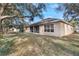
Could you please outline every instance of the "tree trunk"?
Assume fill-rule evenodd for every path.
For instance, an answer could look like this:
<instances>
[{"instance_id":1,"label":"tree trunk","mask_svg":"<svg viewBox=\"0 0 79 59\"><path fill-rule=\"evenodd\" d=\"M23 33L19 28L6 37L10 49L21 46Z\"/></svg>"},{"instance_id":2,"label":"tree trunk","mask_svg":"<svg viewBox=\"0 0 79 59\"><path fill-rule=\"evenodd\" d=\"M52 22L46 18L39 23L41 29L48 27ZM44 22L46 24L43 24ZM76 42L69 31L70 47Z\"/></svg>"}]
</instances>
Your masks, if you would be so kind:
<instances>
[{"instance_id":1,"label":"tree trunk","mask_svg":"<svg viewBox=\"0 0 79 59\"><path fill-rule=\"evenodd\" d=\"M0 21L0 32L3 32L2 23L2 21Z\"/></svg>"},{"instance_id":2,"label":"tree trunk","mask_svg":"<svg viewBox=\"0 0 79 59\"><path fill-rule=\"evenodd\" d=\"M3 37L3 32L2 21L0 21L0 37Z\"/></svg>"}]
</instances>

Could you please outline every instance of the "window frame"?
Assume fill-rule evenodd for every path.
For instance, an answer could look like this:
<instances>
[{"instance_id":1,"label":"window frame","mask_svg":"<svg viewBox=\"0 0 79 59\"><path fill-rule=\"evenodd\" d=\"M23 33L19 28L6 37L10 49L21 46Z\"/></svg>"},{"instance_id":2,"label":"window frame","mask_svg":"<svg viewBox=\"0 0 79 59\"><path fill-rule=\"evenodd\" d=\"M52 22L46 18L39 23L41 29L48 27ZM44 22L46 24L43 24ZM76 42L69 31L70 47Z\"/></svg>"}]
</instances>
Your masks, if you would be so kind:
<instances>
[{"instance_id":1,"label":"window frame","mask_svg":"<svg viewBox=\"0 0 79 59\"><path fill-rule=\"evenodd\" d=\"M44 27L44 32L54 32L54 24L45 24Z\"/></svg>"}]
</instances>

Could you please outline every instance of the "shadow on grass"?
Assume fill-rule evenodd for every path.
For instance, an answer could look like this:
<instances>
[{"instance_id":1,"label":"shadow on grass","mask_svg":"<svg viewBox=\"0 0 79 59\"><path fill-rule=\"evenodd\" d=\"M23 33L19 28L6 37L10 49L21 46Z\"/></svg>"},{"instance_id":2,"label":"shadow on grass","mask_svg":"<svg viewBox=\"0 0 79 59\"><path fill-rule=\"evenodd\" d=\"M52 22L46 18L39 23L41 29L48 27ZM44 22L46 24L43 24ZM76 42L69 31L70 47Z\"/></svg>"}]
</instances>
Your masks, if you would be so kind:
<instances>
[{"instance_id":1,"label":"shadow on grass","mask_svg":"<svg viewBox=\"0 0 79 59\"><path fill-rule=\"evenodd\" d=\"M70 49L63 45L56 43L53 42L54 46L58 47L56 48L61 48L61 53L62 51L68 54L75 55L73 56L78 56L79 54L79 52L75 50L74 52L72 49ZM74 49L74 48L73 47L73 49Z\"/></svg>"},{"instance_id":2,"label":"shadow on grass","mask_svg":"<svg viewBox=\"0 0 79 59\"><path fill-rule=\"evenodd\" d=\"M42 51L39 53L40 55L44 54L45 55L60 55L58 56L63 55L71 55L78 56L79 55L79 51L77 50L76 52L75 48L76 47L78 47L78 45L76 44L72 44L68 46L66 46L62 44L54 42L53 40L54 40L58 39L56 40L68 41L68 43L65 42L65 44L67 44L71 42L77 43L75 42L77 42L78 44L79 40L77 40L79 37L77 35L73 35L65 37L60 38L56 37L45 36L43 35L44 36L40 35L31 34L27 33L28 34L20 33L16 33L15 35L9 36L11 37L15 37L16 36L22 38L22 39L27 38L28 38L29 41L25 42L22 42L21 45L25 47L27 43L28 45L31 44L35 44L35 43L39 46ZM43 45L42 42L45 41L45 42ZM72 47L70 46L73 45ZM76 39L76 40L75 41L75 39ZM22 45L23 44L25 45ZM48 48L47 49L47 47L48 47ZM72 48L69 48L70 47ZM52 52L53 51L55 52ZM74 46L75 46L75 47L74 47ZM42 53L42 54L41 54L41 53Z\"/></svg>"},{"instance_id":3,"label":"shadow on grass","mask_svg":"<svg viewBox=\"0 0 79 59\"><path fill-rule=\"evenodd\" d=\"M32 39L35 37L38 38L38 37L41 37L44 41L47 41L47 43L48 45L47 46L50 46L51 49L57 52L56 53L52 53L52 54L55 54L55 55L74 55L74 56L78 56L79 55L79 51L77 51L73 48L78 47L78 45L74 44L74 46L71 47L71 45L73 45L73 44L70 45L68 47L61 44L59 43L56 43L54 41L52 41L54 39L55 40L55 39L58 39L58 40L68 41L71 42L72 40L73 42L77 42L78 43L79 41L74 39L76 39L76 36L74 37L72 36L72 37L65 37L66 38L66 40L64 38L57 38L57 37L54 37L53 39L49 37L46 38L46 36L34 36ZM37 44L39 43L39 46L42 47L42 52L44 53L45 49L44 49L44 46L42 47L41 42L39 42L39 39L35 39L35 41L38 40L37 42L38 42ZM50 42L52 44L52 46L49 45ZM77 39L79 38L77 35ZM47 38L49 38L48 40ZM70 46L71 48L69 48ZM74 46L76 46L74 47ZM58 49L60 49L58 50ZM51 53L51 51L50 52ZM51 39L52 39L52 40ZM47 51L47 50L46 51ZM63 52L63 53L62 53ZM48 54L47 55L48 55Z\"/></svg>"},{"instance_id":4,"label":"shadow on grass","mask_svg":"<svg viewBox=\"0 0 79 59\"><path fill-rule=\"evenodd\" d=\"M70 49L70 48L63 45L59 43L56 43L52 41L49 39L50 40L44 39L45 40L49 43L52 43L52 47L51 45L52 51L54 49L54 51L58 51L56 54L57 55L68 55L66 54L71 55L78 56L79 54L79 52L75 50L72 50L75 48L73 47L72 46L73 49ZM64 52L64 54L61 53ZM54 48L53 47L54 45ZM58 50L58 49L59 49L60 50Z\"/></svg>"}]
</instances>

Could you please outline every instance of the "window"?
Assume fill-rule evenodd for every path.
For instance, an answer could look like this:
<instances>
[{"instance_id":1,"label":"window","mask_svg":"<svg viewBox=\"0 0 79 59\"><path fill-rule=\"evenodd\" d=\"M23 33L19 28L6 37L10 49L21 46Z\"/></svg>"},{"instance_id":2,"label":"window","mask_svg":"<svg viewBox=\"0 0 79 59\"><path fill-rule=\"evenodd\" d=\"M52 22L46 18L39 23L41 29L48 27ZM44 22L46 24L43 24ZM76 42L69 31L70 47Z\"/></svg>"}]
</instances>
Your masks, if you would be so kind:
<instances>
[{"instance_id":1,"label":"window","mask_svg":"<svg viewBox=\"0 0 79 59\"><path fill-rule=\"evenodd\" d=\"M54 25L52 23L50 28L51 32L54 32Z\"/></svg>"},{"instance_id":2,"label":"window","mask_svg":"<svg viewBox=\"0 0 79 59\"><path fill-rule=\"evenodd\" d=\"M54 25L52 24L47 24L45 25L44 26L44 31L47 32L54 32Z\"/></svg>"}]
</instances>

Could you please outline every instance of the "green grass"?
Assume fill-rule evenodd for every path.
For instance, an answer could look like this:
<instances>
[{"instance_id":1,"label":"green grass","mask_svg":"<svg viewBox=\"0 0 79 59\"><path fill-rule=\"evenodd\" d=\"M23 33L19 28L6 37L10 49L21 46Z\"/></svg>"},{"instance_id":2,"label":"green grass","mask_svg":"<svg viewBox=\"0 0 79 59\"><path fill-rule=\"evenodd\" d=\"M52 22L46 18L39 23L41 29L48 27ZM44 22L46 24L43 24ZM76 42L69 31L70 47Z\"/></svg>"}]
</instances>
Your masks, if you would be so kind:
<instances>
[{"instance_id":1,"label":"green grass","mask_svg":"<svg viewBox=\"0 0 79 59\"><path fill-rule=\"evenodd\" d=\"M7 39L9 38L5 39L7 38L4 38L0 39L0 56L4 56L9 54L12 46L13 44L13 39Z\"/></svg>"},{"instance_id":2,"label":"green grass","mask_svg":"<svg viewBox=\"0 0 79 59\"><path fill-rule=\"evenodd\" d=\"M0 52L3 53L8 50L9 50L10 53L6 52L8 53L2 54L5 55L17 55L22 56L20 55L27 56L29 55L32 56L30 55L34 56L32 55L38 56L36 55L41 56L43 55L48 56L65 56L63 55L68 56L74 56L72 55L77 56L79 55L79 34L77 33L75 33L71 35L59 38L60 37L47 36L41 35L37 35L30 33L13 33L11 34L7 34L9 35L5 36L5 38L14 39L16 40L13 41L9 41L11 42L7 44L7 45L12 43L13 42L14 42L13 45L9 45L10 49L6 48L6 51L5 49L1 49L4 50ZM5 45L6 47L6 44L4 44Z\"/></svg>"}]
</instances>

